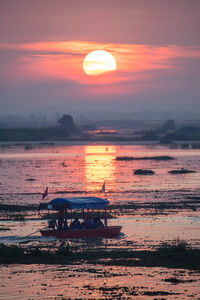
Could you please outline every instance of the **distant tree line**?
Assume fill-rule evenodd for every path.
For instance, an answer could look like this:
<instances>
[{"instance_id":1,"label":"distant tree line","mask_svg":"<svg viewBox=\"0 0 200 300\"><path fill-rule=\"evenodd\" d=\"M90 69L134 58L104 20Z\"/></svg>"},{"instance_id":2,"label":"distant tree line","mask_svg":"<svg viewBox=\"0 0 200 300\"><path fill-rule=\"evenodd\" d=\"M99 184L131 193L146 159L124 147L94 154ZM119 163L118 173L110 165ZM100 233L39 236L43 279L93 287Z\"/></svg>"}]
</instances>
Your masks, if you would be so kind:
<instances>
[{"instance_id":1,"label":"distant tree line","mask_svg":"<svg viewBox=\"0 0 200 300\"><path fill-rule=\"evenodd\" d=\"M151 141L158 140L162 142L171 142L176 140L179 141L200 140L200 127L196 126L184 126L180 128L176 128L174 120L168 120L163 123L163 125L159 127L154 130L148 130L137 132L140 133L140 140L144 140Z\"/></svg>"},{"instance_id":2,"label":"distant tree line","mask_svg":"<svg viewBox=\"0 0 200 300\"><path fill-rule=\"evenodd\" d=\"M161 126L155 129L146 130L135 132L134 136L115 135L108 132L104 132L98 136L93 133L86 133L91 130L91 131L97 128L93 125L86 125L82 127L83 131L78 127L76 125L72 116L68 114L64 114L57 122L56 126L49 127L31 128L6 128L0 127L0 141L6 142L11 141L50 141L76 139L83 139L87 141L91 140L114 141L159 141L165 143L172 142L175 140L180 141L180 140L184 141L192 140L190 141L200 140L200 127L196 126L185 126L180 128L176 128L174 120L168 120L164 122Z\"/></svg>"},{"instance_id":3,"label":"distant tree line","mask_svg":"<svg viewBox=\"0 0 200 300\"><path fill-rule=\"evenodd\" d=\"M76 134L81 134L81 130L75 125L73 118L71 115L64 114L58 121L58 125L53 127L30 128L0 128L0 141L39 141L60 140L65 140Z\"/></svg>"}]
</instances>

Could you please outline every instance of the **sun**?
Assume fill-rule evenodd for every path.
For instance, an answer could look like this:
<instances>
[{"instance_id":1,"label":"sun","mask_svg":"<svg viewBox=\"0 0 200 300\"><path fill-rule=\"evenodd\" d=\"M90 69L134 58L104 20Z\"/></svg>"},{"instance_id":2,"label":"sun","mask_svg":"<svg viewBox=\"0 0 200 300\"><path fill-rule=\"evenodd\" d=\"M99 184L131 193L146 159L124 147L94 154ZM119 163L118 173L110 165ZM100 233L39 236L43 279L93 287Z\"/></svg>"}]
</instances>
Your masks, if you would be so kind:
<instances>
[{"instance_id":1,"label":"sun","mask_svg":"<svg viewBox=\"0 0 200 300\"><path fill-rule=\"evenodd\" d=\"M83 68L84 72L88 75L98 75L109 71L113 71L116 70L117 67L116 62L113 56L108 52L104 50L97 50L90 52L84 59L83 64Z\"/></svg>"}]
</instances>

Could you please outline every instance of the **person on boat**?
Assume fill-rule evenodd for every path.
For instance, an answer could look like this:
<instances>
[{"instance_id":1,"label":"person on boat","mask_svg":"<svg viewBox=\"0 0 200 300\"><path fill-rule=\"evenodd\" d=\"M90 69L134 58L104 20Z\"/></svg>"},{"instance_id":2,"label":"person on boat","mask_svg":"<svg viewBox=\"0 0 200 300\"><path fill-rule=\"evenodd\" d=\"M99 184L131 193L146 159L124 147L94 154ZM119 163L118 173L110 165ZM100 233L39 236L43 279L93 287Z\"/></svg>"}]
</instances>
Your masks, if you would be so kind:
<instances>
[{"instance_id":1,"label":"person on boat","mask_svg":"<svg viewBox=\"0 0 200 300\"><path fill-rule=\"evenodd\" d=\"M80 229L81 229L81 225L79 220L77 216L72 223L70 225L70 229L77 229L75 230Z\"/></svg>"},{"instance_id":2,"label":"person on boat","mask_svg":"<svg viewBox=\"0 0 200 300\"><path fill-rule=\"evenodd\" d=\"M88 223L86 218L84 218L82 223L81 224L81 229L87 229L87 223Z\"/></svg>"},{"instance_id":3,"label":"person on boat","mask_svg":"<svg viewBox=\"0 0 200 300\"><path fill-rule=\"evenodd\" d=\"M58 221L58 226L57 228L59 231L64 229L63 228L64 223L63 225L64 221L64 210L62 209L59 210Z\"/></svg>"},{"instance_id":4,"label":"person on boat","mask_svg":"<svg viewBox=\"0 0 200 300\"><path fill-rule=\"evenodd\" d=\"M64 219L63 228L64 230L68 230L70 228L68 226L67 219Z\"/></svg>"},{"instance_id":5,"label":"person on boat","mask_svg":"<svg viewBox=\"0 0 200 300\"><path fill-rule=\"evenodd\" d=\"M97 216L96 220L97 228L104 228L104 225L99 216L98 218Z\"/></svg>"},{"instance_id":6,"label":"person on boat","mask_svg":"<svg viewBox=\"0 0 200 300\"><path fill-rule=\"evenodd\" d=\"M57 228L59 231L63 230L63 221L59 219L58 220L58 224Z\"/></svg>"},{"instance_id":7,"label":"person on boat","mask_svg":"<svg viewBox=\"0 0 200 300\"><path fill-rule=\"evenodd\" d=\"M92 218L94 219L91 219L90 224L90 228L95 229L93 228L97 228L97 225L96 218Z\"/></svg>"},{"instance_id":8,"label":"person on boat","mask_svg":"<svg viewBox=\"0 0 200 300\"><path fill-rule=\"evenodd\" d=\"M54 230L55 230L56 224L56 220L52 219L48 221L48 228Z\"/></svg>"}]
</instances>

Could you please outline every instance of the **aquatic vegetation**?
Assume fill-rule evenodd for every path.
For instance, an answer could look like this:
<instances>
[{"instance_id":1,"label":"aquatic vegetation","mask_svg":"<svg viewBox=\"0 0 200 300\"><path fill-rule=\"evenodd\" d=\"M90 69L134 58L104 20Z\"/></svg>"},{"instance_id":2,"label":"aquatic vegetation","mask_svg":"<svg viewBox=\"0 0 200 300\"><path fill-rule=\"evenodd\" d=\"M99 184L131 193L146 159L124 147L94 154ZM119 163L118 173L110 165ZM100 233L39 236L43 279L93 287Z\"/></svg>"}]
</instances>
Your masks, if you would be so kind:
<instances>
[{"instance_id":1,"label":"aquatic vegetation","mask_svg":"<svg viewBox=\"0 0 200 300\"><path fill-rule=\"evenodd\" d=\"M24 180L29 181L32 182L30 181L35 181L35 178L28 178Z\"/></svg>"},{"instance_id":2,"label":"aquatic vegetation","mask_svg":"<svg viewBox=\"0 0 200 300\"><path fill-rule=\"evenodd\" d=\"M188 249L192 249L190 245L184 240L177 238L169 242L165 242L160 245L158 249L158 251L162 252L163 251L177 251L175 252L186 251Z\"/></svg>"},{"instance_id":3,"label":"aquatic vegetation","mask_svg":"<svg viewBox=\"0 0 200 300\"><path fill-rule=\"evenodd\" d=\"M27 216L23 213L24 214L11 214L7 215L7 220L18 221L25 221L25 216Z\"/></svg>"},{"instance_id":4,"label":"aquatic vegetation","mask_svg":"<svg viewBox=\"0 0 200 300\"><path fill-rule=\"evenodd\" d=\"M28 217L27 212L30 211L34 211L38 210L38 205L14 205L4 204L0 204L0 210L1 216L0 214L0 219L6 221L4 220L21 221L25 221L25 216L26 218Z\"/></svg>"},{"instance_id":5,"label":"aquatic vegetation","mask_svg":"<svg viewBox=\"0 0 200 300\"><path fill-rule=\"evenodd\" d=\"M17 260L23 258L24 254L24 249L16 245L14 245L8 246L1 243L0 246L0 263L9 263L14 260Z\"/></svg>"},{"instance_id":6,"label":"aquatic vegetation","mask_svg":"<svg viewBox=\"0 0 200 300\"><path fill-rule=\"evenodd\" d=\"M68 262L69 264L69 258L73 251L73 247L71 246L67 243L63 243L53 251L46 249L44 249L38 245L39 246L30 246L24 247L16 245L6 245L1 243L0 246L0 264L20 263L24 264L37 263L49 264L60 263L64 263Z\"/></svg>"},{"instance_id":7,"label":"aquatic vegetation","mask_svg":"<svg viewBox=\"0 0 200 300\"><path fill-rule=\"evenodd\" d=\"M174 174L185 174L189 173L193 173L197 172L193 170L189 170L182 168L183 169L172 170L167 173Z\"/></svg>"},{"instance_id":8,"label":"aquatic vegetation","mask_svg":"<svg viewBox=\"0 0 200 300\"><path fill-rule=\"evenodd\" d=\"M157 250L158 256L158 260L163 260L163 262L166 266L178 268L183 268L181 267L192 269L200 269L200 250L192 247L184 240L177 238L170 242L164 243L163 243L159 246Z\"/></svg>"},{"instance_id":9,"label":"aquatic vegetation","mask_svg":"<svg viewBox=\"0 0 200 300\"><path fill-rule=\"evenodd\" d=\"M191 283L189 282L194 282L196 281L192 279L186 280L182 280L175 277L172 277L164 279L165 282L169 282L173 284L183 283L187 282Z\"/></svg>"},{"instance_id":10,"label":"aquatic vegetation","mask_svg":"<svg viewBox=\"0 0 200 300\"><path fill-rule=\"evenodd\" d=\"M155 172L151 170L145 169L138 169L134 171L134 175L151 175L155 174Z\"/></svg>"},{"instance_id":11,"label":"aquatic vegetation","mask_svg":"<svg viewBox=\"0 0 200 300\"><path fill-rule=\"evenodd\" d=\"M198 215L200 207L199 186L198 176L192 174L180 175L170 175L169 170L184 168L199 171L199 156L190 151L172 150L159 146L150 148L127 146L114 149L114 155L109 155L109 161L103 159L108 156L86 154L92 157L91 164L85 161L84 147L56 146L39 151L32 148L23 158L24 149L19 145L20 149L10 148L8 152L2 151L1 155L6 155L1 164L2 174L1 179L1 224L10 227L11 231L1 231L1 241L11 243L22 240L17 245L24 249L24 254L15 257L15 253L6 260L0 255L1 267L3 280L2 285L2 295L6 297L8 289L7 284L13 284L13 294L19 294L19 290L27 289L21 298L37 298L37 292L41 292L40 298L45 299L48 290L53 294L48 297L63 299L68 295L72 297L87 298L94 296L101 298L123 298L166 298L171 297L158 292L182 292L183 298L186 294L198 297L192 289L193 285L199 285L199 249L193 249L187 244L184 250L184 243L178 247L183 250L171 250L172 242L167 241L167 247L164 251L164 245L157 245L159 240L170 239L179 234L195 247L199 247L198 224ZM103 177L108 177L107 188L107 195L112 201L109 210L113 216L121 219L111 220L112 224L123 223L124 235L115 240L108 239L95 241L87 240L72 242L73 247L58 248L59 241L44 241L42 248L39 232L28 238L22 238L27 234L33 232L47 224L41 217L37 215L38 205L26 205L32 203L39 203L43 189L38 185L48 181L50 189L50 197L72 197L76 195L90 195L101 188ZM133 157L138 156L142 157L166 154L179 159L171 160L143 160L115 161L115 157L121 155ZM30 222L3 222L10 215L21 214L27 212L25 219L33 220ZM133 171L140 168L152 169L157 175L151 176L140 176L133 175ZM68 284L78 291L78 284L90 285L95 290L79 289L80 295L71 295ZM86 172L93 175L101 173L99 177L85 177ZM29 281L34 283L33 293L30 293ZM20 160L14 156L21 151ZM189 287L191 279L198 279ZM151 249L151 251L140 252L141 249ZM47 291L42 294L41 288L45 287ZM105 289L97 289L103 286L105 280ZM138 297L134 297L134 292L139 293ZM109 153L104 146L104 154ZM102 268L102 273L98 273L98 268ZM76 267L82 271L74 271ZM111 272L105 275L105 270ZM64 161L66 167L61 166ZM39 154L34 156L31 152ZM129 272L135 276L130 277ZM31 178L36 181L26 180ZM59 283L55 282L56 276ZM149 287L146 283L150 280ZM47 287L41 285L47 283ZM33 267L32 263L38 264ZM147 292L153 293L144 295ZM15 205L20 203L25 205ZM20 273L15 274L16 270ZM153 287L152 282L156 283Z\"/></svg>"},{"instance_id":12,"label":"aquatic vegetation","mask_svg":"<svg viewBox=\"0 0 200 300\"><path fill-rule=\"evenodd\" d=\"M5 231L12 230L8 227L2 226L4 227L0 227L0 231Z\"/></svg>"},{"instance_id":13,"label":"aquatic vegetation","mask_svg":"<svg viewBox=\"0 0 200 300\"><path fill-rule=\"evenodd\" d=\"M143 157L137 157L123 156L119 156L115 158L117 159L115 160L122 161L139 160L148 160L163 161L173 160L174 158L170 156L157 156L147 157L149 156L145 157L147 156Z\"/></svg>"},{"instance_id":14,"label":"aquatic vegetation","mask_svg":"<svg viewBox=\"0 0 200 300\"><path fill-rule=\"evenodd\" d=\"M118 284L110 286L105 285L105 282L104 285L103 285L99 287L91 285L91 284L83 286L83 287L89 291L101 291L105 299L131 299L133 298L129 296L161 296L174 295L178 295L181 293L177 293L165 291L158 290L160 291L145 291L143 290L139 291L139 288L134 286L135 287L130 287L118 285ZM166 298L158 298L164 300ZM140 287L143 289L144 289L144 287ZM158 299L157 298L153 298L156 299Z\"/></svg>"},{"instance_id":15,"label":"aquatic vegetation","mask_svg":"<svg viewBox=\"0 0 200 300\"><path fill-rule=\"evenodd\" d=\"M152 296L160 296L175 295L179 295L180 293L167 292L163 291L145 291L141 294L143 295Z\"/></svg>"},{"instance_id":16,"label":"aquatic vegetation","mask_svg":"<svg viewBox=\"0 0 200 300\"><path fill-rule=\"evenodd\" d=\"M9 204L0 204L0 211L20 212L21 211L33 211L38 210L38 205L25 205Z\"/></svg>"},{"instance_id":17,"label":"aquatic vegetation","mask_svg":"<svg viewBox=\"0 0 200 300\"><path fill-rule=\"evenodd\" d=\"M177 240L170 243L161 244L157 250L134 250L118 248L107 251L106 249L89 249L75 248L67 243L66 245L61 243L59 247L54 247L54 249L45 249L41 245L22 247L14 245L10 246L7 246L3 244L0 245L0 264L9 263L28 264L32 263L49 264L67 264L80 263L99 264L113 266L124 266L131 267L135 266L146 267L158 267L191 269L192 270L200 270L200 249L196 248L194 249L182 240Z\"/></svg>"},{"instance_id":18,"label":"aquatic vegetation","mask_svg":"<svg viewBox=\"0 0 200 300\"><path fill-rule=\"evenodd\" d=\"M125 286L120 286L116 285L116 286L109 287L105 286L102 286L97 289L100 291L102 291L105 296L110 296L108 295L115 297L113 296L117 296L117 299L120 295L120 298L121 296L122 298L125 293L128 295L132 295L136 296L139 295L139 294L135 288L129 288Z\"/></svg>"}]
</instances>

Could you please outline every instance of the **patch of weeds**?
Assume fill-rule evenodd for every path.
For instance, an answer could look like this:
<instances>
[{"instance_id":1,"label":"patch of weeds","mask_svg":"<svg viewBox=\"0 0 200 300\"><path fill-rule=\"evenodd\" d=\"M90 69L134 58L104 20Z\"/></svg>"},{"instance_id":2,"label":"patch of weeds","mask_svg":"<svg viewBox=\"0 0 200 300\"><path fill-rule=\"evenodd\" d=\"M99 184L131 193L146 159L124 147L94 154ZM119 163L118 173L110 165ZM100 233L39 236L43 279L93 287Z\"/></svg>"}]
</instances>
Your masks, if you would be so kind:
<instances>
[{"instance_id":1,"label":"patch of weeds","mask_svg":"<svg viewBox=\"0 0 200 300\"><path fill-rule=\"evenodd\" d=\"M169 282L175 284L181 283L183 281L178 279L175 277L171 277L173 278L164 279L165 282Z\"/></svg>"},{"instance_id":2,"label":"patch of weeds","mask_svg":"<svg viewBox=\"0 0 200 300\"><path fill-rule=\"evenodd\" d=\"M57 252L58 256L59 254L65 256L66 256L70 255L73 251L72 245L71 247L69 243L68 243L64 245L63 244L58 248Z\"/></svg>"},{"instance_id":3,"label":"patch of weeds","mask_svg":"<svg viewBox=\"0 0 200 300\"><path fill-rule=\"evenodd\" d=\"M36 180L33 178L28 178L24 180L29 181L31 182Z\"/></svg>"},{"instance_id":4,"label":"patch of weeds","mask_svg":"<svg viewBox=\"0 0 200 300\"><path fill-rule=\"evenodd\" d=\"M175 239L174 239L170 242L165 242L160 245L158 249L159 252L172 251L176 252L185 251L188 249L192 249L190 245L184 240L177 238Z\"/></svg>"},{"instance_id":5,"label":"patch of weeds","mask_svg":"<svg viewBox=\"0 0 200 300\"><path fill-rule=\"evenodd\" d=\"M16 214L18 215L12 215L11 218L13 221L25 221L25 216L21 214Z\"/></svg>"},{"instance_id":6,"label":"patch of weeds","mask_svg":"<svg viewBox=\"0 0 200 300\"><path fill-rule=\"evenodd\" d=\"M26 249L26 254L31 256L38 257L44 257L44 256L46 257L52 254L50 251L43 251L38 247L35 247L31 248L27 250Z\"/></svg>"},{"instance_id":7,"label":"patch of weeds","mask_svg":"<svg viewBox=\"0 0 200 300\"><path fill-rule=\"evenodd\" d=\"M0 231L6 231L11 230L9 227L0 227Z\"/></svg>"},{"instance_id":8,"label":"patch of weeds","mask_svg":"<svg viewBox=\"0 0 200 300\"><path fill-rule=\"evenodd\" d=\"M32 247L23 245L24 248L17 249L20 247L15 246L14 250L8 246L3 245L0 254L0 263L28 263L69 264L78 263L82 264L86 263L91 264L97 264L113 266L127 266L134 267L132 266L145 267L155 267L178 268L194 270L200 270L200 249L189 246L186 242L179 239L177 239L169 243L162 243L157 250L152 251L150 250L141 250L135 251L128 249L117 249L108 251L104 249L83 249L79 247L78 249L71 245L63 241L59 246L54 245L50 248L45 245L41 246L42 245ZM10 255L9 259L7 259L7 251L14 255ZM96 273L95 269L88 269L89 272ZM19 251L20 255L15 255L15 253L10 251Z\"/></svg>"},{"instance_id":9,"label":"patch of weeds","mask_svg":"<svg viewBox=\"0 0 200 300\"><path fill-rule=\"evenodd\" d=\"M134 171L134 175L152 175L156 173L152 170L144 169L138 169Z\"/></svg>"},{"instance_id":10,"label":"patch of weeds","mask_svg":"<svg viewBox=\"0 0 200 300\"><path fill-rule=\"evenodd\" d=\"M53 251L49 250L43 250L42 247L38 246L20 247L16 245L12 245L8 246L9 245L0 244L0 262L1 264L20 263L24 264L25 263L29 264L32 263L43 263L47 264L58 263L64 263L68 262L68 259L72 253L72 247L68 244L62 247L57 248Z\"/></svg>"},{"instance_id":11,"label":"patch of weeds","mask_svg":"<svg viewBox=\"0 0 200 300\"><path fill-rule=\"evenodd\" d=\"M163 291L146 291L142 292L142 295L153 296L160 296L175 295L179 295L180 293L167 292Z\"/></svg>"},{"instance_id":12,"label":"patch of weeds","mask_svg":"<svg viewBox=\"0 0 200 300\"><path fill-rule=\"evenodd\" d=\"M115 285L117 286L106 287L108 286L102 286L97 289L102 292L104 295L108 295L112 296L117 295L115 296L128 295L134 295L134 296L138 295L138 293L135 288L129 288L125 286L121 286ZM84 286L91 290L94 290L94 287L88 286Z\"/></svg>"},{"instance_id":13,"label":"patch of weeds","mask_svg":"<svg viewBox=\"0 0 200 300\"><path fill-rule=\"evenodd\" d=\"M13 258L17 259L23 257L24 255L24 249L15 245L8 246L1 243L0 246L0 262L3 263L10 263L13 259Z\"/></svg>"},{"instance_id":14,"label":"patch of weeds","mask_svg":"<svg viewBox=\"0 0 200 300\"><path fill-rule=\"evenodd\" d=\"M5 222L5 220L20 221L25 221L26 214L25 213L19 214L16 213L12 214L6 214L3 219Z\"/></svg>"},{"instance_id":15,"label":"patch of weeds","mask_svg":"<svg viewBox=\"0 0 200 300\"><path fill-rule=\"evenodd\" d=\"M194 173L197 171L192 170L188 170L183 168L179 170L172 170L167 173L174 174L185 174L190 173Z\"/></svg>"},{"instance_id":16,"label":"patch of weeds","mask_svg":"<svg viewBox=\"0 0 200 300\"><path fill-rule=\"evenodd\" d=\"M189 280L182 280L175 277L171 277L171 278L164 279L165 282L169 282L173 284L183 283L187 282L192 283L190 282L194 282L197 280L191 280L193 279Z\"/></svg>"},{"instance_id":17,"label":"patch of weeds","mask_svg":"<svg viewBox=\"0 0 200 300\"><path fill-rule=\"evenodd\" d=\"M173 160L175 158L168 156L159 156L147 157L149 156L145 157L137 157L119 156L115 158L117 159L115 160L122 161L138 160L148 160L163 161Z\"/></svg>"},{"instance_id":18,"label":"patch of weeds","mask_svg":"<svg viewBox=\"0 0 200 300\"><path fill-rule=\"evenodd\" d=\"M180 267L199 270L200 268L200 250L192 247L185 241L178 238L168 243L162 243L158 249L157 252L158 256L158 260L162 260L163 264L167 266L174 267Z\"/></svg>"},{"instance_id":19,"label":"patch of weeds","mask_svg":"<svg viewBox=\"0 0 200 300\"><path fill-rule=\"evenodd\" d=\"M34 210L38 210L38 205L23 205L7 204L0 204L0 211L13 212L25 211Z\"/></svg>"}]
</instances>

